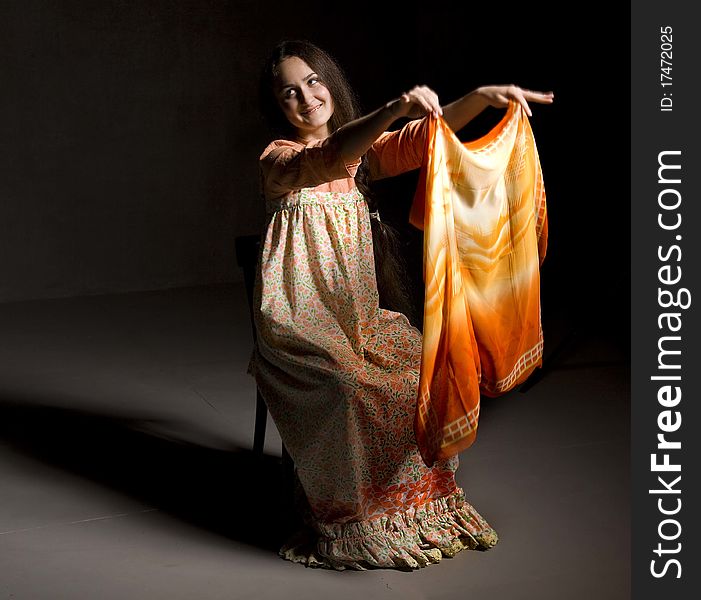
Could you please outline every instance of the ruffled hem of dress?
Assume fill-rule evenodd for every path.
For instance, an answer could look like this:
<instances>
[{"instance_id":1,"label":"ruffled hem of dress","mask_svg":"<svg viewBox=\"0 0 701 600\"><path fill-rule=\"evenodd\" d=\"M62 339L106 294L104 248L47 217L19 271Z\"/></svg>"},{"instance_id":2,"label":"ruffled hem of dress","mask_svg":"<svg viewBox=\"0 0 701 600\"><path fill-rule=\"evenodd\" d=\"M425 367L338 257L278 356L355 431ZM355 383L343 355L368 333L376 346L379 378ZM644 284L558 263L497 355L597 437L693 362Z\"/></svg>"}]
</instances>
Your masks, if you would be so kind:
<instances>
[{"instance_id":1,"label":"ruffled hem of dress","mask_svg":"<svg viewBox=\"0 0 701 600\"><path fill-rule=\"evenodd\" d=\"M342 570L348 569L365 570L371 568L391 568L409 570L421 568L438 562L444 557L452 557L464 549L488 550L498 543L498 535L477 511L465 499L461 489L452 494L388 516L382 516L369 520L342 524L332 523L315 523L316 532L308 529L296 533L279 551L280 557L309 566Z\"/></svg>"}]
</instances>

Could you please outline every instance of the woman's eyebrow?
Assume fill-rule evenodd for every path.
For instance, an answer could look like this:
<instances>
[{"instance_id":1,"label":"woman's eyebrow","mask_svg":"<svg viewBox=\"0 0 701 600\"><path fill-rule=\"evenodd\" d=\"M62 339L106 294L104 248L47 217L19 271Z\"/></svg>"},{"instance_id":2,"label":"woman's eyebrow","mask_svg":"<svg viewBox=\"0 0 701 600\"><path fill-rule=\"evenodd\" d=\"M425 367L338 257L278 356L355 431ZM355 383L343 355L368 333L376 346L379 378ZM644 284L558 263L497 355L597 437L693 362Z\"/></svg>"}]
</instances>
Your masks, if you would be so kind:
<instances>
[{"instance_id":1,"label":"woman's eyebrow","mask_svg":"<svg viewBox=\"0 0 701 600\"><path fill-rule=\"evenodd\" d=\"M283 83L279 88L280 90L284 90L288 88L292 88L296 86L295 85L291 83ZM318 76L314 71L303 78L302 81L305 82L314 77L318 77Z\"/></svg>"}]
</instances>

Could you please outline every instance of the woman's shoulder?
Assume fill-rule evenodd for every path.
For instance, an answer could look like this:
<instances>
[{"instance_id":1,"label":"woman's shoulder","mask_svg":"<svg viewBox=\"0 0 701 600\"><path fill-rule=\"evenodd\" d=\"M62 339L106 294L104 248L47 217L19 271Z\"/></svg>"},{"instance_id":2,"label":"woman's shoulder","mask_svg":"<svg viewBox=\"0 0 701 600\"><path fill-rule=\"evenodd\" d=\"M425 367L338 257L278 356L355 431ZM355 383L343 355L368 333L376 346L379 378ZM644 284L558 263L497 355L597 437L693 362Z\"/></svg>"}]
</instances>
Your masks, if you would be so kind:
<instances>
[{"instance_id":1,"label":"woman's shoulder","mask_svg":"<svg viewBox=\"0 0 701 600\"><path fill-rule=\"evenodd\" d=\"M283 138L271 141L265 148L261 154L259 160L263 161L264 159L283 154L287 154L294 155L300 153L305 149L320 146L324 144L325 140L314 140L310 142L304 142Z\"/></svg>"},{"instance_id":2,"label":"woman's shoulder","mask_svg":"<svg viewBox=\"0 0 701 600\"><path fill-rule=\"evenodd\" d=\"M262 160L272 152L278 149L283 148L288 148L299 151L306 147L302 143L295 141L287 139L277 139L270 142L264 149L260 155L260 160Z\"/></svg>"}]
</instances>

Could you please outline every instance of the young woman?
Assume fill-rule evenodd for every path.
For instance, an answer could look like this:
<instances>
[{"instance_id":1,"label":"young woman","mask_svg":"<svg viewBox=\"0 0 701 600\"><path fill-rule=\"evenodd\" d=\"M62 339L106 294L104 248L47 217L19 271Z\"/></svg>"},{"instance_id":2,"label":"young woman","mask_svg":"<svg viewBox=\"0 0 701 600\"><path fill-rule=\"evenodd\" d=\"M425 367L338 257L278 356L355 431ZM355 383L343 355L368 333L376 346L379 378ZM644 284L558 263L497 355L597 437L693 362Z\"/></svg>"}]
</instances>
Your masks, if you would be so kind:
<instances>
[{"instance_id":1,"label":"young woman","mask_svg":"<svg viewBox=\"0 0 701 600\"><path fill-rule=\"evenodd\" d=\"M312 566L361 569L371 567L418 568L465 549L488 549L497 543L496 533L467 501L455 481L457 456L426 468L417 449L413 429L421 352L421 334L402 313L380 308L380 291L395 288L391 256L383 256L383 226L370 206L367 181L396 175L420 167L426 132L426 114L440 115L457 131L488 106L506 107L511 99L521 103L530 116L528 102L551 103L553 94L528 91L515 86L482 87L442 108L434 91L420 85L360 118L354 96L339 66L328 54L309 42L289 41L276 47L265 69L262 84L263 110L280 138L269 144L260 157L261 181L267 216L255 292L256 347L251 368L295 467L307 503L305 518L310 530L281 549L282 557ZM387 128L400 117L416 118L399 130L387 133Z\"/></svg>"}]
</instances>

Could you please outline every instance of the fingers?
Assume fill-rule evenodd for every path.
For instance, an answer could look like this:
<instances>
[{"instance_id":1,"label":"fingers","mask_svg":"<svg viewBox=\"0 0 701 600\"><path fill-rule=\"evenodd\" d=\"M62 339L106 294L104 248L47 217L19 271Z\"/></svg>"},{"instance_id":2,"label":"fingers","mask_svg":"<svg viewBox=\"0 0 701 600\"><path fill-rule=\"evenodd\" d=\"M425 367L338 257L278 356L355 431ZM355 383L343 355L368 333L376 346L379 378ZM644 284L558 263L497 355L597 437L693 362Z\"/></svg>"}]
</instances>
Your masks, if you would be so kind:
<instances>
[{"instance_id":1,"label":"fingers","mask_svg":"<svg viewBox=\"0 0 701 600\"><path fill-rule=\"evenodd\" d=\"M518 102L522 107L525 113L530 117L532 116L532 112L528 103L529 101L542 104L551 104L554 100L554 92L542 92L523 89L516 86L509 86L508 93L509 97Z\"/></svg>"},{"instance_id":2,"label":"fingers","mask_svg":"<svg viewBox=\"0 0 701 600\"><path fill-rule=\"evenodd\" d=\"M527 90L522 90L525 99L533 102L545 104L551 104L554 100L554 93L551 91L547 92L543 92Z\"/></svg>"},{"instance_id":3,"label":"fingers","mask_svg":"<svg viewBox=\"0 0 701 600\"><path fill-rule=\"evenodd\" d=\"M530 117L532 116L532 112L528 104L527 97L531 95L528 90L524 90L515 85L511 85L506 88L506 92L502 95L506 95L508 99L517 102L522 108L525 113Z\"/></svg>"},{"instance_id":4,"label":"fingers","mask_svg":"<svg viewBox=\"0 0 701 600\"><path fill-rule=\"evenodd\" d=\"M513 95L517 101L522 107L525 113L530 117L532 117L532 112L528 104L525 91L517 87L517 93Z\"/></svg>"},{"instance_id":5,"label":"fingers","mask_svg":"<svg viewBox=\"0 0 701 600\"><path fill-rule=\"evenodd\" d=\"M411 90L402 95L402 100L406 99L406 101L414 103L418 107L424 112L436 116L442 115L443 113L438 96L435 92L426 86L416 86Z\"/></svg>"}]
</instances>

